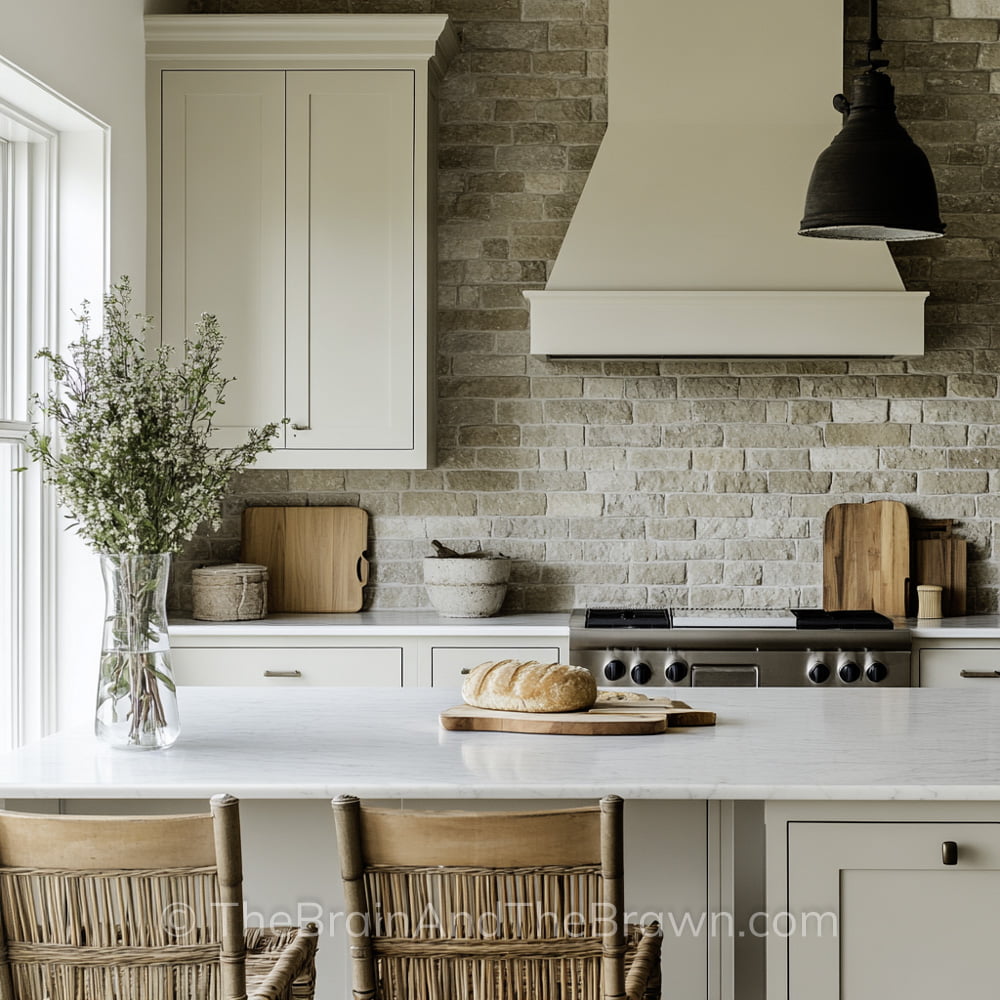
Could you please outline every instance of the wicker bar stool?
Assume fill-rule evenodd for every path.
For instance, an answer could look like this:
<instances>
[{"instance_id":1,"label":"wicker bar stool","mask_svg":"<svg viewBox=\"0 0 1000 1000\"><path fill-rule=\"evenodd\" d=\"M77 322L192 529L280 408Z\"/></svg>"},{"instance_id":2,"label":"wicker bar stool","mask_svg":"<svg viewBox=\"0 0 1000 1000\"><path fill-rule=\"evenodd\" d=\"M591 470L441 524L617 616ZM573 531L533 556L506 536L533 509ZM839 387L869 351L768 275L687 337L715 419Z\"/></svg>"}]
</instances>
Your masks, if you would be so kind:
<instances>
[{"instance_id":1,"label":"wicker bar stool","mask_svg":"<svg viewBox=\"0 0 1000 1000\"><path fill-rule=\"evenodd\" d=\"M333 800L347 913L354 1000L634 1000L659 998L661 933L658 925L626 928L623 922L623 800L608 796L597 806L541 812L496 813L405 811L363 807L353 795Z\"/></svg>"},{"instance_id":2,"label":"wicker bar stool","mask_svg":"<svg viewBox=\"0 0 1000 1000\"><path fill-rule=\"evenodd\" d=\"M311 1000L314 992L316 927L244 931L241 851L238 800L223 794L211 799L211 814L136 817L39 815L0 811L0 1000L245 1000L248 996L262 1000Z\"/></svg>"}]
</instances>

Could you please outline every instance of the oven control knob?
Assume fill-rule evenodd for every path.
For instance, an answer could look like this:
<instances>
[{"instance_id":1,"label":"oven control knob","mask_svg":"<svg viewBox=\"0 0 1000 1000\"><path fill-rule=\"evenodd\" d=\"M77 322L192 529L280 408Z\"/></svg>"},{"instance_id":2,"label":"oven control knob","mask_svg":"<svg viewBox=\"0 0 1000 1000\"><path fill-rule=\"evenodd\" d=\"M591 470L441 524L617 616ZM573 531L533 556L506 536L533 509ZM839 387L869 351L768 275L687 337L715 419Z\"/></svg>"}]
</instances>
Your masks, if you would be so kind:
<instances>
[{"instance_id":1,"label":"oven control knob","mask_svg":"<svg viewBox=\"0 0 1000 1000\"><path fill-rule=\"evenodd\" d=\"M857 664L851 661L848 661L840 666L839 671L839 675L842 681L846 683L853 683L859 680L861 676L861 671Z\"/></svg>"},{"instance_id":2,"label":"oven control knob","mask_svg":"<svg viewBox=\"0 0 1000 1000\"><path fill-rule=\"evenodd\" d=\"M612 659L605 664L604 669L605 678L610 681L617 681L622 679L627 673L627 668L625 663L619 659Z\"/></svg>"},{"instance_id":3,"label":"oven control knob","mask_svg":"<svg viewBox=\"0 0 1000 1000\"><path fill-rule=\"evenodd\" d=\"M888 668L882 662L876 661L872 661L867 667L865 672L868 680L873 683L880 683L888 676Z\"/></svg>"},{"instance_id":4,"label":"oven control knob","mask_svg":"<svg viewBox=\"0 0 1000 1000\"><path fill-rule=\"evenodd\" d=\"M665 673L666 679L672 683L679 683L684 680L688 673L688 667L684 662L678 660L670 663L666 668Z\"/></svg>"},{"instance_id":5,"label":"oven control knob","mask_svg":"<svg viewBox=\"0 0 1000 1000\"><path fill-rule=\"evenodd\" d=\"M631 672L631 677L634 683L641 685L647 684L652 678L652 670L648 664L640 661L633 665Z\"/></svg>"},{"instance_id":6,"label":"oven control knob","mask_svg":"<svg viewBox=\"0 0 1000 1000\"><path fill-rule=\"evenodd\" d=\"M815 684L821 684L827 681L830 676L830 671L828 666L820 661L816 661L809 669L807 673L808 679Z\"/></svg>"}]
</instances>

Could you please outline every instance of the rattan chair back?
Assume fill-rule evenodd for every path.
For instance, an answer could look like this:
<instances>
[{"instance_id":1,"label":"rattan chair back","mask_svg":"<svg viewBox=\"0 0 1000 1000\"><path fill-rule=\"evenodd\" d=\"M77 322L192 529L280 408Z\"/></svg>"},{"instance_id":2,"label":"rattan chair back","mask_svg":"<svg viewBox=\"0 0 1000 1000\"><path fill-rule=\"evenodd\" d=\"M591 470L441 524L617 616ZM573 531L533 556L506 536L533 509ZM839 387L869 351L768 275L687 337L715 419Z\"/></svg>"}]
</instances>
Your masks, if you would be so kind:
<instances>
[{"instance_id":1,"label":"rattan chair back","mask_svg":"<svg viewBox=\"0 0 1000 1000\"><path fill-rule=\"evenodd\" d=\"M610 795L597 806L537 812L493 813L406 811L367 808L351 795L334 800L341 867L347 907L355 1000L617 1000L643 996L654 969L658 971L659 929L626 929L623 919L622 799Z\"/></svg>"},{"instance_id":2,"label":"rattan chair back","mask_svg":"<svg viewBox=\"0 0 1000 1000\"><path fill-rule=\"evenodd\" d=\"M247 992L238 800L230 796L213 797L210 815L124 817L26 814L0 811L0 1000L196 1000L245 1000ZM272 937L264 942L264 969L270 972L284 943ZM269 995L291 998L291 990Z\"/></svg>"}]
</instances>

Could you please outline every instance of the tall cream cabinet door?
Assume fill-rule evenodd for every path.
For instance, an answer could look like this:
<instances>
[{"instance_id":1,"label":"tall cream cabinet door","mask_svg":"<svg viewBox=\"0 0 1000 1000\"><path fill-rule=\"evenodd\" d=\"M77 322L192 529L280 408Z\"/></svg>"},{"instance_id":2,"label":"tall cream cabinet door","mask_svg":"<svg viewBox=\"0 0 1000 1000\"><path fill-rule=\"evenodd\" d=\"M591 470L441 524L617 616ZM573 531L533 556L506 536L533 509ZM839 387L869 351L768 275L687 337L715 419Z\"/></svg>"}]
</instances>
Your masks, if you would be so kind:
<instances>
[{"instance_id":1,"label":"tall cream cabinet door","mask_svg":"<svg viewBox=\"0 0 1000 1000\"><path fill-rule=\"evenodd\" d=\"M287 216L286 391L290 449L343 450L345 467L352 467L351 451L406 451L414 448L414 73L403 70L288 72L286 86Z\"/></svg>"},{"instance_id":2,"label":"tall cream cabinet door","mask_svg":"<svg viewBox=\"0 0 1000 1000\"><path fill-rule=\"evenodd\" d=\"M235 377L216 419L220 429L214 441L222 447L242 442L249 427L280 419L286 414L283 375L285 367L285 164L284 133L285 73L278 71L163 71L161 96L160 173L161 285L158 308L163 342L179 348L204 311L218 316L225 339L220 368L227 377Z\"/></svg>"},{"instance_id":3,"label":"tall cream cabinet door","mask_svg":"<svg viewBox=\"0 0 1000 1000\"><path fill-rule=\"evenodd\" d=\"M787 934L788 1000L884 1000L888 997L905 997L909 1000L939 1000L943 997L982 998L998 995L1000 967L1000 823L956 822L793 822L788 824L787 921L776 924L777 933Z\"/></svg>"}]
</instances>

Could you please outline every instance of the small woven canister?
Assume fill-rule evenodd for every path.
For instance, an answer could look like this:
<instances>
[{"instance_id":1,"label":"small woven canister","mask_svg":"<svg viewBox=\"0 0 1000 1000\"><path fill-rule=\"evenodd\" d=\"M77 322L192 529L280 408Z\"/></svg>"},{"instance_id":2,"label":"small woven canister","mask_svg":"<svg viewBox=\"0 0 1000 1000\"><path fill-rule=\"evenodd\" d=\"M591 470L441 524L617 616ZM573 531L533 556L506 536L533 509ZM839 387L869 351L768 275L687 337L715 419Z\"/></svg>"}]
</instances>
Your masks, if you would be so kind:
<instances>
[{"instance_id":1,"label":"small woven canister","mask_svg":"<svg viewBox=\"0 0 1000 1000\"><path fill-rule=\"evenodd\" d=\"M267 597L268 567L250 563L236 563L201 568L192 571L193 595L192 617L199 620L220 621L240 621L264 618L267 613Z\"/></svg>"}]
</instances>

